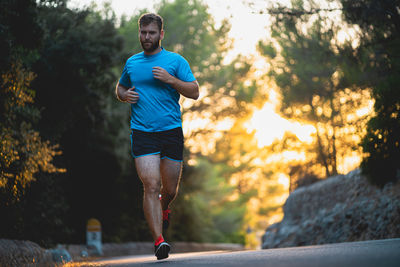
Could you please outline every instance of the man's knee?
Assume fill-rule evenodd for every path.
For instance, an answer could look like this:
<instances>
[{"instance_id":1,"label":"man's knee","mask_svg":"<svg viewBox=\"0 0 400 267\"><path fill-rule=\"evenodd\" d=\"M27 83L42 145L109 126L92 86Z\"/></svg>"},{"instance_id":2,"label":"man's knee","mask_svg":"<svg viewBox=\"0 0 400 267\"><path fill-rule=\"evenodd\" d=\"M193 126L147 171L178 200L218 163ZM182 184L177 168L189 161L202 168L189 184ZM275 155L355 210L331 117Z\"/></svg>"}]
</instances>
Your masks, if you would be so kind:
<instances>
[{"instance_id":1,"label":"man's knee","mask_svg":"<svg viewBox=\"0 0 400 267\"><path fill-rule=\"evenodd\" d=\"M152 194L159 194L161 185L159 182L147 182L143 184L145 193Z\"/></svg>"}]
</instances>

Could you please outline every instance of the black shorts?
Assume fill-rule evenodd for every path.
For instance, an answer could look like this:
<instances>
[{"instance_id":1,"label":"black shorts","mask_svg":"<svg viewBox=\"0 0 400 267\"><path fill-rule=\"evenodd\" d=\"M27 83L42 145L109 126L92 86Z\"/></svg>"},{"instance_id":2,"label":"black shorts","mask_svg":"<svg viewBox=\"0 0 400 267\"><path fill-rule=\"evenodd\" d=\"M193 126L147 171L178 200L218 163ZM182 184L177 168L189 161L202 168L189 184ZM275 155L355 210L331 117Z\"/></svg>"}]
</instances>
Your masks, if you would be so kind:
<instances>
[{"instance_id":1,"label":"black shorts","mask_svg":"<svg viewBox=\"0 0 400 267\"><path fill-rule=\"evenodd\" d=\"M134 129L132 129L131 134L131 148L132 156L135 158L148 155L160 154L161 159L168 158L175 161L182 161L183 157L183 146L184 140L181 126L170 130L158 132L146 132Z\"/></svg>"}]
</instances>

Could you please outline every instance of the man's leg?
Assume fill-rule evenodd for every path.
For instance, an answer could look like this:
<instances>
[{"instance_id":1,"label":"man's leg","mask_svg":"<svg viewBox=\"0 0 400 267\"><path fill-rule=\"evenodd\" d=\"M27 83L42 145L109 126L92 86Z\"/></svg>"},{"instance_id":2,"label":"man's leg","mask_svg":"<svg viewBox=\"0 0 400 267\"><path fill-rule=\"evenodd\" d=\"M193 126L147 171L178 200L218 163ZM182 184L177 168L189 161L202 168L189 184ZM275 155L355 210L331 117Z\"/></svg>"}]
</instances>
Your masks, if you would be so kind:
<instances>
[{"instance_id":1,"label":"man's leg","mask_svg":"<svg viewBox=\"0 0 400 267\"><path fill-rule=\"evenodd\" d=\"M178 190L182 169L182 162L176 161L166 158L161 159L161 163L160 167L162 183L162 188L161 192L162 198L161 200L162 210L166 210L169 209L169 205L176 197Z\"/></svg>"},{"instance_id":2,"label":"man's leg","mask_svg":"<svg viewBox=\"0 0 400 267\"><path fill-rule=\"evenodd\" d=\"M149 226L151 232L155 241L162 233L162 215L161 204L159 200L159 194L161 185L160 162L160 155L156 155L150 155L139 157L135 159L135 163L138 174L143 184L144 189L144 193L143 208L145 217Z\"/></svg>"}]
</instances>

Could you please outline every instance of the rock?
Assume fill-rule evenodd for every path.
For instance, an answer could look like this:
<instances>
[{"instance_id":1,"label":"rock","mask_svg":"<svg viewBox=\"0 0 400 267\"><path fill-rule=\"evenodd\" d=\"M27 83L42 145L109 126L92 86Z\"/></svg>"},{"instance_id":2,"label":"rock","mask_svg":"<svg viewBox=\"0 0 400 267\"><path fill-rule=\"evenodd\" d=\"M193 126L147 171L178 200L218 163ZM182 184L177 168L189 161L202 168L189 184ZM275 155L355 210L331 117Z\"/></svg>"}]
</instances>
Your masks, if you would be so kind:
<instances>
[{"instance_id":1,"label":"rock","mask_svg":"<svg viewBox=\"0 0 400 267\"><path fill-rule=\"evenodd\" d=\"M80 256L80 257L84 258L88 258L89 256L88 252L86 250L82 250Z\"/></svg>"},{"instance_id":2,"label":"rock","mask_svg":"<svg viewBox=\"0 0 400 267\"><path fill-rule=\"evenodd\" d=\"M37 244L30 241L12 240L4 239L0 239L0 266L25 266L29 265L38 266L54 266L51 253L42 248Z\"/></svg>"},{"instance_id":3,"label":"rock","mask_svg":"<svg viewBox=\"0 0 400 267\"><path fill-rule=\"evenodd\" d=\"M362 176L360 170L356 170L346 175L338 175L304 187L300 187L290 194L283 208L284 212L284 217L282 221L267 228L262 240L262 248L271 248L321 244L354 241L400 237L400 182L387 184L382 190L369 184L366 178Z\"/></svg>"},{"instance_id":4,"label":"rock","mask_svg":"<svg viewBox=\"0 0 400 267\"><path fill-rule=\"evenodd\" d=\"M57 263L64 263L71 262L72 260L72 258L67 250L60 248L56 248L58 249L52 249L48 251L51 253L53 261Z\"/></svg>"}]
</instances>

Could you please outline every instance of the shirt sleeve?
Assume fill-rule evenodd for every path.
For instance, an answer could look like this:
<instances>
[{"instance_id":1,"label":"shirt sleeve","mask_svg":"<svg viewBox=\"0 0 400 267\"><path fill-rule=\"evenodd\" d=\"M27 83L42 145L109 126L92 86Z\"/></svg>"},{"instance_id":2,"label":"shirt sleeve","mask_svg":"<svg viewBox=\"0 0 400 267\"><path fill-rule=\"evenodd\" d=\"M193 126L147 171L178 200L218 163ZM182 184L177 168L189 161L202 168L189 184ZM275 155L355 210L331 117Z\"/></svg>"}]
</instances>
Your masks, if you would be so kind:
<instances>
[{"instance_id":1,"label":"shirt sleeve","mask_svg":"<svg viewBox=\"0 0 400 267\"><path fill-rule=\"evenodd\" d=\"M124 70L123 68L122 74L119 80L119 83L124 86L129 88L132 87L131 84L130 75L129 77L128 68L128 61L125 65Z\"/></svg>"},{"instance_id":2,"label":"shirt sleeve","mask_svg":"<svg viewBox=\"0 0 400 267\"><path fill-rule=\"evenodd\" d=\"M196 80L190 68L189 64L185 58L181 57L180 56L179 65L177 69L177 78L185 82L191 82Z\"/></svg>"}]
</instances>

